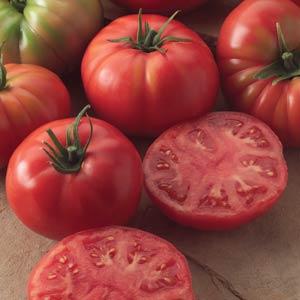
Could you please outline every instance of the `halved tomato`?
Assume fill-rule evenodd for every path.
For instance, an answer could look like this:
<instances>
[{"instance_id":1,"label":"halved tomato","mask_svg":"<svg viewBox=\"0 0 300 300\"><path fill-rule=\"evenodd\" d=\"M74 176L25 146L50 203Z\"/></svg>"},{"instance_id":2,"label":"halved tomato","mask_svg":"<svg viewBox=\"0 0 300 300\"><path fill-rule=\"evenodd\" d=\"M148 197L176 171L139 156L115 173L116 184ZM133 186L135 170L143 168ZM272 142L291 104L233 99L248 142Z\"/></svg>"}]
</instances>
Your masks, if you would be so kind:
<instances>
[{"instance_id":1,"label":"halved tomato","mask_svg":"<svg viewBox=\"0 0 300 300\"><path fill-rule=\"evenodd\" d=\"M41 260L31 274L28 287L28 300L61 300L65 299L80 300L94 300L98 299L117 300L194 300L190 272L184 256L170 243L156 236L139 230L122 227L108 227L100 229L81 232L66 238L59 243L47 254Z\"/></svg>"},{"instance_id":2,"label":"halved tomato","mask_svg":"<svg viewBox=\"0 0 300 300\"><path fill-rule=\"evenodd\" d=\"M282 146L279 140L269 127L257 119L243 113L227 112L215 112L195 121L180 124L168 130L157 139L149 149L144 160L144 168L146 188L150 197L163 211L166 215L179 223L199 229L214 230L232 229L251 220L267 211L276 201L285 189L287 182L287 168L282 151Z\"/></svg>"}]
</instances>

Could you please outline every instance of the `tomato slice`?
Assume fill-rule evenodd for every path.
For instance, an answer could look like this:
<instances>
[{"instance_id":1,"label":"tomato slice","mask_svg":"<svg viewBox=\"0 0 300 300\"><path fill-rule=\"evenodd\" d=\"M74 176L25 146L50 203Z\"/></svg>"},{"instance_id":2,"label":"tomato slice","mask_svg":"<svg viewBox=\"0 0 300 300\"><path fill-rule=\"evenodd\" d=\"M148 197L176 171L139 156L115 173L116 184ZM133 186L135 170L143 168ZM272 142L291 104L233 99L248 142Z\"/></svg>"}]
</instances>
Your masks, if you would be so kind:
<instances>
[{"instance_id":1,"label":"tomato slice","mask_svg":"<svg viewBox=\"0 0 300 300\"><path fill-rule=\"evenodd\" d=\"M66 238L60 242L47 254L41 260L31 274L28 286L28 300L34 300L123 300L194 300L190 272L184 256L170 243L158 237L140 230L122 227L105 227L98 230L90 230L81 232Z\"/></svg>"},{"instance_id":2,"label":"tomato slice","mask_svg":"<svg viewBox=\"0 0 300 300\"><path fill-rule=\"evenodd\" d=\"M149 148L144 160L145 185L150 198L160 207L167 216L181 224L199 229L212 230L232 229L251 220L267 211L276 201L285 189L287 182L287 168L282 151L282 146L279 140L269 127L257 119L246 114L233 112L216 112L194 121L180 124L166 131Z\"/></svg>"}]
</instances>

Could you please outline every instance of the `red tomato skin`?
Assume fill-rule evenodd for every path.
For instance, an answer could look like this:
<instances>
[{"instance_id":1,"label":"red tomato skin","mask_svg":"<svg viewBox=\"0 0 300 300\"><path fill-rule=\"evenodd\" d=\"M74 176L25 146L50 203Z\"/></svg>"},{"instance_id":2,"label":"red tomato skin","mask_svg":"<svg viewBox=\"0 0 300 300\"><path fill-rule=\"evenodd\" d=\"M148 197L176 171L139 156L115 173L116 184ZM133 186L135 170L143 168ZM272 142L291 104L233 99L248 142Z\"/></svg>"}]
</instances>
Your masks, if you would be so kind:
<instances>
[{"instance_id":1,"label":"red tomato skin","mask_svg":"<svg viewBox=\"0 0 300 300\"><path fill-rule=\"evenodd\" d=\"M289 0L278 1L274 0L247 0L241 4L231 13L223 24L218 43L218 60L222 78L223 90L228 100L235 109L252 114L267 123L277 134L285 146L300 147L300 102L298 101L300 94L300 81L299 77L284 81L272 86L273 79L257 80L253 76L264 67L278 59L279 53L276 30L276 22L280 23L288 46L292 49L300 47L300 32L294 29L300 27L300 10Z\"/></svg>"},{"instance_id":2,"label":"red tomato skin","mask_svg":"<svg viewBox=\"0 0 300 300\"><path fill-rule=\"evenodd\" d=\"M180 121L192 118L206 113L212 109L215 103L219 85L218 71L212 55L206 44L202 41L198 35L180 23L173 20L164 34L191 39L191 42L167 43L163 48L167 51L165 55L158 52L145 53L131 48L123 43L110 43L108 39L114 39L124 36L131 36L135 38L137 27L137 15L132 15L119 18L104 29L96 36L87 49L82 64L82 77L86 93L91 104L99 116L129 134L139 136L156 136L164 130ZM165 17L154 15L144 15L144 21L148 21L156 31L166 21Z\"/></svg>"},{"instance_id":3,"label":"red tomato skin","mask_svg":"<svg viewBox=\"0 0 300 300\"><path fill-rule=\"evenodd\" d=\"M157 0L150 0L152 1L146 0L112 0L116 3L132 10L137 10L141 8L145 11L149 12L163 12L161 13L169 12L173 12L176 10L181 10L188 11L198 7L208 1L206 0L184 0L186 1L178 0L163 0L165 1Z\"/></svg>"},{"instance_id":4,"label":"red tomato skin","mask_svg":"<svg viewBox=\"0 0 300 300\"><path fill-rule=\"evenodd\" d=\"M27 286L27 290L28 300L36 300L39 294L47 294L51 282L44 277L42 273L51 274L54 268L50 264L60 257L59 253L65 248L72 249L72 253L78 260L74 259L74 264L80 268L81 260L88 259L89 264L86 265L85 269L79 271L86 271L91 274L100 270L91 263L92 260L88 253L88 249L82 246L85 240L97 242L102 235L118 240L118 237L123 241L127 242L126 238L131 235L139 240L139 244L141 248L148 247L150 243L153 248L161 249L160 258L163 258L166 253L173 253L172 257L177 261L177 266L181 269L180 274L185 286L182 290L178 289L170 290L166 289L162 294L153 296L151 294L146 297L140 296L140 291L136 290L136 283L128 286L128 282L134 277L136 277L140 274L131 271L132 275L119 280L119 286L123 286L123 290L117 291L117 285L115 281L119 274L115 274L115 278L111 278L111 290L121 293L113 297L109 292L110 299L117 300L148 300L166 300L181 299L188 300L196 300L192 287L192 279L188 264L185 256L178 251L173 244L153 234L134 228L115 226L109 226L96 229L91 229L76 233L66 237L49 250L33 269L30 274ZM85 278L81 278L77 284L72 286L72 292L77 289L78 294L76 294L74 300L82 299L86 300L103 299L108 299L101 293L105 294L103 286L93 282L93 291L86 293L86 287L91 283ZM81 291L80 285L83 281L87 285ZM120 252L125 249L116 247L115 249ZM100 282L105 276L98 276ZM117 272L123 269L119 266ZM84 296L87 298L78 298ZM84 295L77 295L81 293Z\"/></svg>"},{"instance_id":5,"label":"red tomato skin","mask_svg":"<svg viewBox=\"0 0 300 300\"><path fill-rule=\"evenodd\" d=\"M175 222L184 226L200 230L213 231L224 231L236 229L263 215L267 212L277 203L284 191L288 181L288 169L282 153L282 163L283 162L282 168L283 180L282 179L283 188L270 198L265 200L255 207L255 212L253 209L249 210L244 210L234 215L230 215L226 217L211 213L209 214L203 214L199 217L198 215L188 213L182 209L177 209L174 205L174 208L164 201L153 192L152 188L149 188L149 181L152 174L147 174L148 163L151 159L152 154L152 150L155 146L156 141L154 141L147 151L143 161L144 175L144 185L147 194L153 203L169 218ZM244 115L251 120L252 118L255 122L259 121L261 127L265 127L266 130L270 132L272 136L275 140L280 154L282 151L282 144L278 138L268 126L251 116L236 112L214 112L203 118L209 118L210 115L223 114L227 113L230 118L236 118L239 114L242 118ZM183 126L187 123L181 123L165 131L157 140L158 141L164 138L171 130L175 131L180 130L181 126ZM164 146L169 146L166 142ZM192 124L193 120L189 123Z\"/></svg>"},{"instance_id":6,"label":"red tomato skin","mask_svg":"<svg viewBox=\"0 0 300 300\"><path fill-rule=\"evenodd\" d=\"M5 67L7 71L7 88L0 91L0 138L2 142L0 144L0 169L6 166L11 155L17 146L27 135L40 126L53 120L67 117L70 113L70 97L67 89L57 75L46 69L35 65L19 64L7 64Z\"/></svg>"},{"instance_id":7,"label":"red tomato skin","mask_svg":"<svg viewBox=\"0 0 300 300\"><path fill-rule=\"evenodd\" d=\"M44 140L52 144L45 131L51 127L61 143L65 143L65 135L67 127L72 123L73 119L65 119L52 122L43 126L32 133L15 151L9 162L6 179L6 190L9 203L13 210L22 222L34 231L52 239L58 239L75 232L82 230L101 226L126 224L134 214L139 203L142 181L141 159L133 145L115 128L101 120L92 119L94 127L93 137L81 169L78 173L64 174L57 172L50 163L48 158L42 149ZM79 133L82 144L87 140L90 130L87 119L83 119L80 125Z\"/></svg>"}]
</instances>

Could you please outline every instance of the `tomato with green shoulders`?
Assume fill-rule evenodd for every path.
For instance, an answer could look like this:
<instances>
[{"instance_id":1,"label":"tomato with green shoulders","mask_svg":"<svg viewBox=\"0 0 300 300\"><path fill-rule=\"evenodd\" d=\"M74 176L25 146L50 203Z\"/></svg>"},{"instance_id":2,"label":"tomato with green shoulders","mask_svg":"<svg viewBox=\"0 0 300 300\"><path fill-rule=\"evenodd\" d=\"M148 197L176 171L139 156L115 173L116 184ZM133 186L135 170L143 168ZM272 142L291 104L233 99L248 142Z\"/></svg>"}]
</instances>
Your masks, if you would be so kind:
<instances>
[{"instance_id":1,"label":"tomato with green shoulders","mask_svg":"<svg viewBox=\"0 0 300 300\"><path fill-rule=\"evenodd\" d=\"M40 65L59 73L67 72L74 69L78 64L87 44L94 35L101 28L103 17L103 12L100 0L66 0L62 1L46 0L42 1L36 0L0 0L0 43L5 42L3 50L4 58L4 63L27 63Z\"/></svg>"}]
</instances>

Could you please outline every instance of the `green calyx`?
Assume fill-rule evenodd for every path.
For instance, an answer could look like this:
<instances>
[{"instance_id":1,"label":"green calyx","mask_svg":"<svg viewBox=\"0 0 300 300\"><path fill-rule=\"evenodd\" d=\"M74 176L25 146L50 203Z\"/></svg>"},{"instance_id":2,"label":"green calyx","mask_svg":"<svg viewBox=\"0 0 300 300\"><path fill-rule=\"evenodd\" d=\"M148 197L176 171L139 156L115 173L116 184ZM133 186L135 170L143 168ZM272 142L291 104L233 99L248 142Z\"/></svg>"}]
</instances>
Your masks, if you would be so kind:
<instances>
[{"instance_id":1,"label":"green calyx","mask_svg":"<svg viewBox=\"0 0 300 300\"><path fill-rule=\"evenodd\" d=\"M192 40L173 36L166 36L162 38L162 35L170 23L176 16L180 12L177 11L166 21L158 31L153 30L148 22L143 23L142 16L142 9L140 9L138 16L138 27L136 41L131 37L124 37L117 39L109 40L110 42L117 43L126 43L130 45L133 49L137 49L147 53L155 51L158 51L163 54L167 51L162 48L165 43L170 42L189 42Z\"/></svg>"},{"instance_id":2,"label":"green calyx","mask_svg":"<svg viewBox=\"0 0 300 300\"><path fill-rule=\"evenodd\" d=\"M18 12L23 13L24 10L26 6L27 2L27 0L9 0L10 3Z\"/></svg>"},{"instance_id":3,"label":"green calyx","mask_svg":"<svg viewBox=\"0 0 300 300\"><path fill-rule=\"evenodd\" d=\"M7 86L7 72L5 67L4 64L2 50L4 46L4 42L0 47L0 91L5 89Z\"/></svg>"},{"instance_id":4,"label":"green calyx","mask_svg":"<svg viewBox=\"0 0 300 300\"><path fill-rule=\"evenodd\" d=\"M53 143L53 146L48 143L49 142L44 142L45 147L43 149L50 159L52 165L58 172L66 174L79 172L80 170L93 134L93 126L91 121L89 117L86 113L89 108L90 110L90 105L87 105L78 115L75 120L73 124L71 124L67 130L66 135L66 146L63 146L59 141L52 130L48 128L47 132L50 138ZM90 126L90 133L87 141L85 145L81 145L78 131L80 122L84 115L86 115L88 119Z\"/></svg>"},{"instance_id":5,"label":"green calyx","mask_svg":"<svg viewBox=\"0 0 300 300\"><path fill-rule=\"evenodd\" d=\"M278 42L280 52L280 56L278 60L269 65L265 67L255 75L255 79L267 79L275 77L272 83L274 85L281 81L291 79L295 77L300 76L300 50L290 50L287 45L285 39L284 35L282 31L279 23L276 23Z\"/></svg>"}]
</instances>

